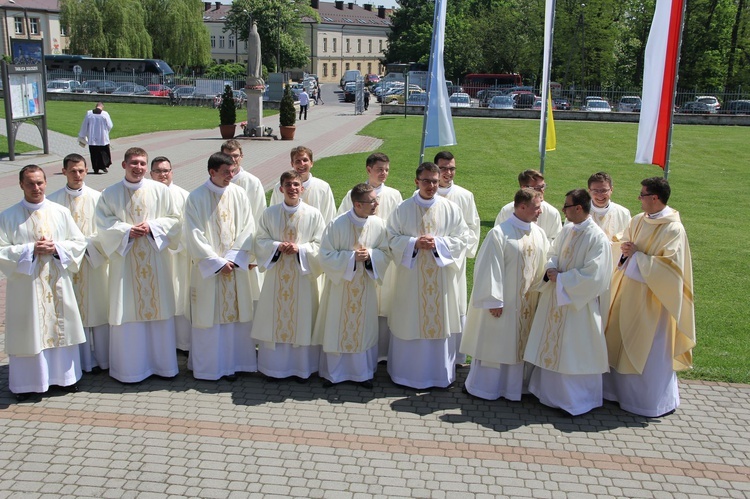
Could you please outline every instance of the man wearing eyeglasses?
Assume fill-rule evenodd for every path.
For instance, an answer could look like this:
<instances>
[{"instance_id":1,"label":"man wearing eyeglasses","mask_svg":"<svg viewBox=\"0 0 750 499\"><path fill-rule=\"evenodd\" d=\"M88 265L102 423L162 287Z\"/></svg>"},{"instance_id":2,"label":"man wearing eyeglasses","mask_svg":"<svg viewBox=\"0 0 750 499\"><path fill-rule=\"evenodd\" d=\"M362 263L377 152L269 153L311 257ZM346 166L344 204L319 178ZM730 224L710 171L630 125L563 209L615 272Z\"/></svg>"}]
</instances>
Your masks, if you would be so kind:
<instances>
[{"instance_id":1,"label":"man wearing eyeglasses","mask_svg":"<svg viewBox=\"0 0 750 499\"><path fill-rule=\"evenodd\" d=\"M456 161L452 153L448 151L442 151L436 154L434 161L440 170L440 179L438 195L443 197L457 204L461 210L465 221L470 230L470 238L467 242L467 248L465 257L461 263L459 273L459 302L462 330L466 320L467 304L466 258L474 258L479 245L480 231L480 221L473 194L466 189L454 183L456 172ZM456 364L463 365L466 361L466 355L457 350L456 359ZM462 333L457 333L455 338L457 349L460 345Z\"/></svg>"},{"instance_id":2,"label":"man wearing eyeglasses","mask_svg":"<svg viewBox=\"0 0 750 499\"><path fill-rule=\"evenodd\" d=\"M610 241L617 242L630 222L631 215L628 209L612 201L611 197L613 190L613 183L612 178L607 172L597 172L589 177L588 182L588 190L592 199L591 216L594 221L605 233ZM616 252L613 246L613 254Z\"/></svg>"},{"instance_id":3,"label":"man wearing eyeglasses","mask_svg":"<svg viewBox=\"0 0 750 499\"><path fill-rule=\"evenodd\" d=\"M529 391L545 405L562 410L572 415L580 415L602 405L602 373L608 372L607 351L604 336L604 327L609 307L609 288L612 272L610 245L606 235L590 218L591 197L585 189L575 189L566 194L563 212L570 223L566 224L554 242L550 251L543 282L539 288L540 295L523 360L534 365L529 384Z\"/></svg>"},{"instance_id":4,"label":"man wearing eyeglasses","mask_svg":"<svg viewBox=\"0 0 750 499\"><path fill-rule=\"evenodd\" d=\"M422 163L416 170L415 183L418 189L411 198L406 199L391 215L388 222L389 245L398 269L394 297L389 321L391 340L388 356L388 372L395 383L418 389L434 387L448 387L455 379L455 356L457 349L454 335L461 331L458 282L458 273L471 237L469 229L457 205L437 195L439 185L440 169L433 163Z\"/></svg>"},{"instance_id":5,"label":"man wearing eyeglasses","mask_svg":"<svg viewBox=\"0 0 750 499\"><path fill-rule=\"evenodd\" d=\"M658 417L674 411L680 404L676 371L692 368L692 348L696 345L691 254L687 237L678 212L667 205L672 190L666 179L659 177L643 179L639 197L643 211L634 217L623 234L622 257L612 283L612 306L607 324L606 337L609 354L610 373L604 376L604 399L618 401L623 410L646 417Z\"/></svg>"},{"instance_id":6,"label":"man wearing eyeglasses","mask_svg":"<svg viewBox=\"0 0 750 499\"><path fill-rule=\"evenodd\" d=\"M558 210L542 199L542 210L541 214L536 222L544 231L551 244L560 233L562 228L561 218ZM536 170L531 169L522 171L518 176L518 180L520 188L531 188L539 192L543 195L546 187L544 176ZM501 209L495 221L495 227L512 216L514 212L514 203L510 202Z\"/></svg>"},{"instance_id":7,"label":"man wearing eyeglasses","mask_svg":"<svg viewBox=\"0 0 750 499\"><path fill-rule=\"evenodd\" d=\"M169 248L173 267L173 280L175 291L175 332L177 349L183 352L189 352L191 344L191 324L187 317L190 307L189 281L190 277L190 264L185 246L182 240L182 234L180 234L177 249ZM182 218L186 200L189 195L188 191L176 185L173 181L173 171L171 162L166 156L157 156L151 162L150 176L152 180L162 183L167 186L174 203Z\"/></svg>"},{"instance_id":8,"label":"man wearing eyeglasses","mask_svg":"<svg viewBox=\"0 0 750 499\"><path fill-rule=\"evenodd\" d=\"M320 360L319 376L327 380L324 386L347 381L360 382L365 388L372 388L372 379L377 368L379 330L377 285L381 284L391 259L385 222L375 214L379 201L372 185L362 183L356 185L350 192L353 207L350 211L337 217L325 230L322 237L319 256L320 265L326 276L325 291L322 296L314 333L323 345Z\"/></svg>"},{"instance_id":9,"label":"man wearing eyeglasses","mask_svg":"<svg viewBox=\"0 0 750 499\"><path fill-rule=\"evenodd\" d=\"M390 159L385 153L376 152L369 155L366 161L366 169L368 177L367 183L373 187L378 200L377 207L375 214L386 223L390 215L403 200L400 191L386 185L390 170ZM388 347L390 340L390 332L387 324L395 283L396 266L392 261L388 266L382 279L382 283L377 286L379 309L379 321L378 360L383 361L387 360ZM350 190L343 198L338 211L338 215L344 214L353 208Z\"/></svg>"}]
</instances>

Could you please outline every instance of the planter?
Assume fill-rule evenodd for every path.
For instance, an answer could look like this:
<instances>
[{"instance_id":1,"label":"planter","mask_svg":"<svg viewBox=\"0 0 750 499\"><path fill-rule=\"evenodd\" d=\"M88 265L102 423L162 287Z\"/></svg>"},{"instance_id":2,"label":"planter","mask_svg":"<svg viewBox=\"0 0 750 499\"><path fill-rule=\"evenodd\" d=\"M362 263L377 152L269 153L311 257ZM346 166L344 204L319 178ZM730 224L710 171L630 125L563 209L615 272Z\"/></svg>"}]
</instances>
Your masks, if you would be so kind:
<instances>
[{"instance_id":1,"label":"planter","mask_svg":"<svg viewBox=\"0 0 750 499\"><path fill-rule=\"evenodd\" d=\"M234 124L230 124L232 125L220 125L220 129L221 137L226 140L226 139L230 139L234 138L236 130L236 125Z\"/></svg>"},{"instance_id":2,"label":"planter","mask_svg":"<svg viewBox=\"0 0 750 499\"><path fill-rule=\"evenodd\" d=\"M280 131L281 139L284 140L293 140L296 128L296 124L291 126L280 126Z\"/></svg>"}]
</instances>

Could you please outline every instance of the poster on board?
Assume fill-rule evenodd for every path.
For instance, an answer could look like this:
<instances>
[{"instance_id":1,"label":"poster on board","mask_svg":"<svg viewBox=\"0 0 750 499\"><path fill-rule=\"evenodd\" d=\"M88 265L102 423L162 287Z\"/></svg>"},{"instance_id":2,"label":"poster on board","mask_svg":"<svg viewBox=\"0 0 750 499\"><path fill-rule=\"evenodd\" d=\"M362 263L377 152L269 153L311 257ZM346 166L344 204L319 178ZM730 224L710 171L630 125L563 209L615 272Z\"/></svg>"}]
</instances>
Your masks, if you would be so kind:
<instances>
[{"instance_id":1,"label":"poster on board","mask_svg":"<svg viewBox=\"0 0 750 499\"><path fill-rule=\"evenodd\" d=\"M43 87L42 76L40 73L31 73L29 74L13 74L9 75L9 87L11 99L12 113L12 119L18 119L36 117L44 114L44 102L41 96Z\"/></svg>"}]
</instances>

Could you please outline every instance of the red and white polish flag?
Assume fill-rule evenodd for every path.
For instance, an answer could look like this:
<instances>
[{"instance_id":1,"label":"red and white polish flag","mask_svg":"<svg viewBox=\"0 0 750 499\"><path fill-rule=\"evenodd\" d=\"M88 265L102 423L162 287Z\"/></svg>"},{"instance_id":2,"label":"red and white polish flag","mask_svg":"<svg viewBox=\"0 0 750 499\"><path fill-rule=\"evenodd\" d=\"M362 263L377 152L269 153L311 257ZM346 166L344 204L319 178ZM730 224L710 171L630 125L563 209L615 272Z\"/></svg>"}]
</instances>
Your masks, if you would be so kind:
<instances>
[{"instance_id":1,"label":"red and white polish flag","mask_svg":"<svg viewBox=\"0 0 750 499\"><path fill-rule=\"evenodd\" d=\"M659 165L663 169L666 165L673 111L674 96L679 57L681 31L685 0L657 0L653 19L645 52L642 103L639 124L636 156L635 163Z\"/></svg>"}]
</instances>

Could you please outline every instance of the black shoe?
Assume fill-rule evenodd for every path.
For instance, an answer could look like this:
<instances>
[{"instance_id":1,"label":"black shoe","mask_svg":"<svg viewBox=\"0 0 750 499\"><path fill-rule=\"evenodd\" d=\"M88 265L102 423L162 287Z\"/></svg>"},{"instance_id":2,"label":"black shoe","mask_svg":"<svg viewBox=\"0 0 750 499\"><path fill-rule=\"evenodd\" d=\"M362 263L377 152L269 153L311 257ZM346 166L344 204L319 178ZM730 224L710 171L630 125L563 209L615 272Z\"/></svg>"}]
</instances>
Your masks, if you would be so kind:
<instances>
[{"instance_id":1,"label":"black shoe","mask_svg":"<svg viewBox=\"0 0 750 499\"><path fill-rule=\"evenodd\" d=\"M294 376L294 381L298 383L299 384L307 384L309 380L309 378L304 378L296 376Z\"/></svg>"},{"instance_id":2,"label":"black shoe","mask_svg":"<svg viewBox=\"0 0 750 499\"><path fill-rule=\"evenodd\" d=\"M79 392L79 388L77 383L74 384L65 386L60 386L61 391L68 393L75 393Z\"/></svg>"},{"instance_id":3,"label":"black shoe","mask_svg":"<svg viewBox=\"0 0 750 499\"><path fill-rule=\"evenodd\" d=\"M366 389L373 389L373 385L372 380L368 380L366 381L360 382L360 386L361 386Z\"/></svg>"},{"instance_id":4,"label":"black shoe","mask_svg":"<svg viewBox=\"0 0 750 499\"><path fill-rule=\"evenodd\" d=\"M90 373L95 375L98 374L102 373L102 369L98 366L96 366L91 369Z\"/></svg>"},{"instance_id":5,"label":"black shoe","mask_svg":"<svg viewBox=\"0 0 750 499\"><path fill-rule=\"evenodd\" d=\"M324 380L322 384L323 388L330 388L334 386L334 383L329 380L325 379Z\"/></svg>"},{"instance_id":6,"label":"black shoe","mask_svg":"<svg viewBox=\"0 0 750 499\"><path fill-rule=\"evenodd\" d=\"M101 172L106 174L107 172L108 174L108 168L104 167L106 168L101 169Z\"/></svg>"},{"instance_id":7,"label":"black shoe","mask_svg":"<svg viewBox=\"0 0 750 499\"><path fill-rule=\"evenodd\" d=\"M17 402L23 402L27 400L28 400L31 395L30 393L16 393L15 396Z\"/></svg>"},{"instance_id":8,"label":"black shoe","mask_svg":"<svg viewBox=\"0 0 750 499\"><path fill-rule=\"evenodd\" d=\"M225 379L230 382L235 382L238 378L236 374L234 374L230 375L224 376L224 380Z\"/></svg>"}]
</instances>

